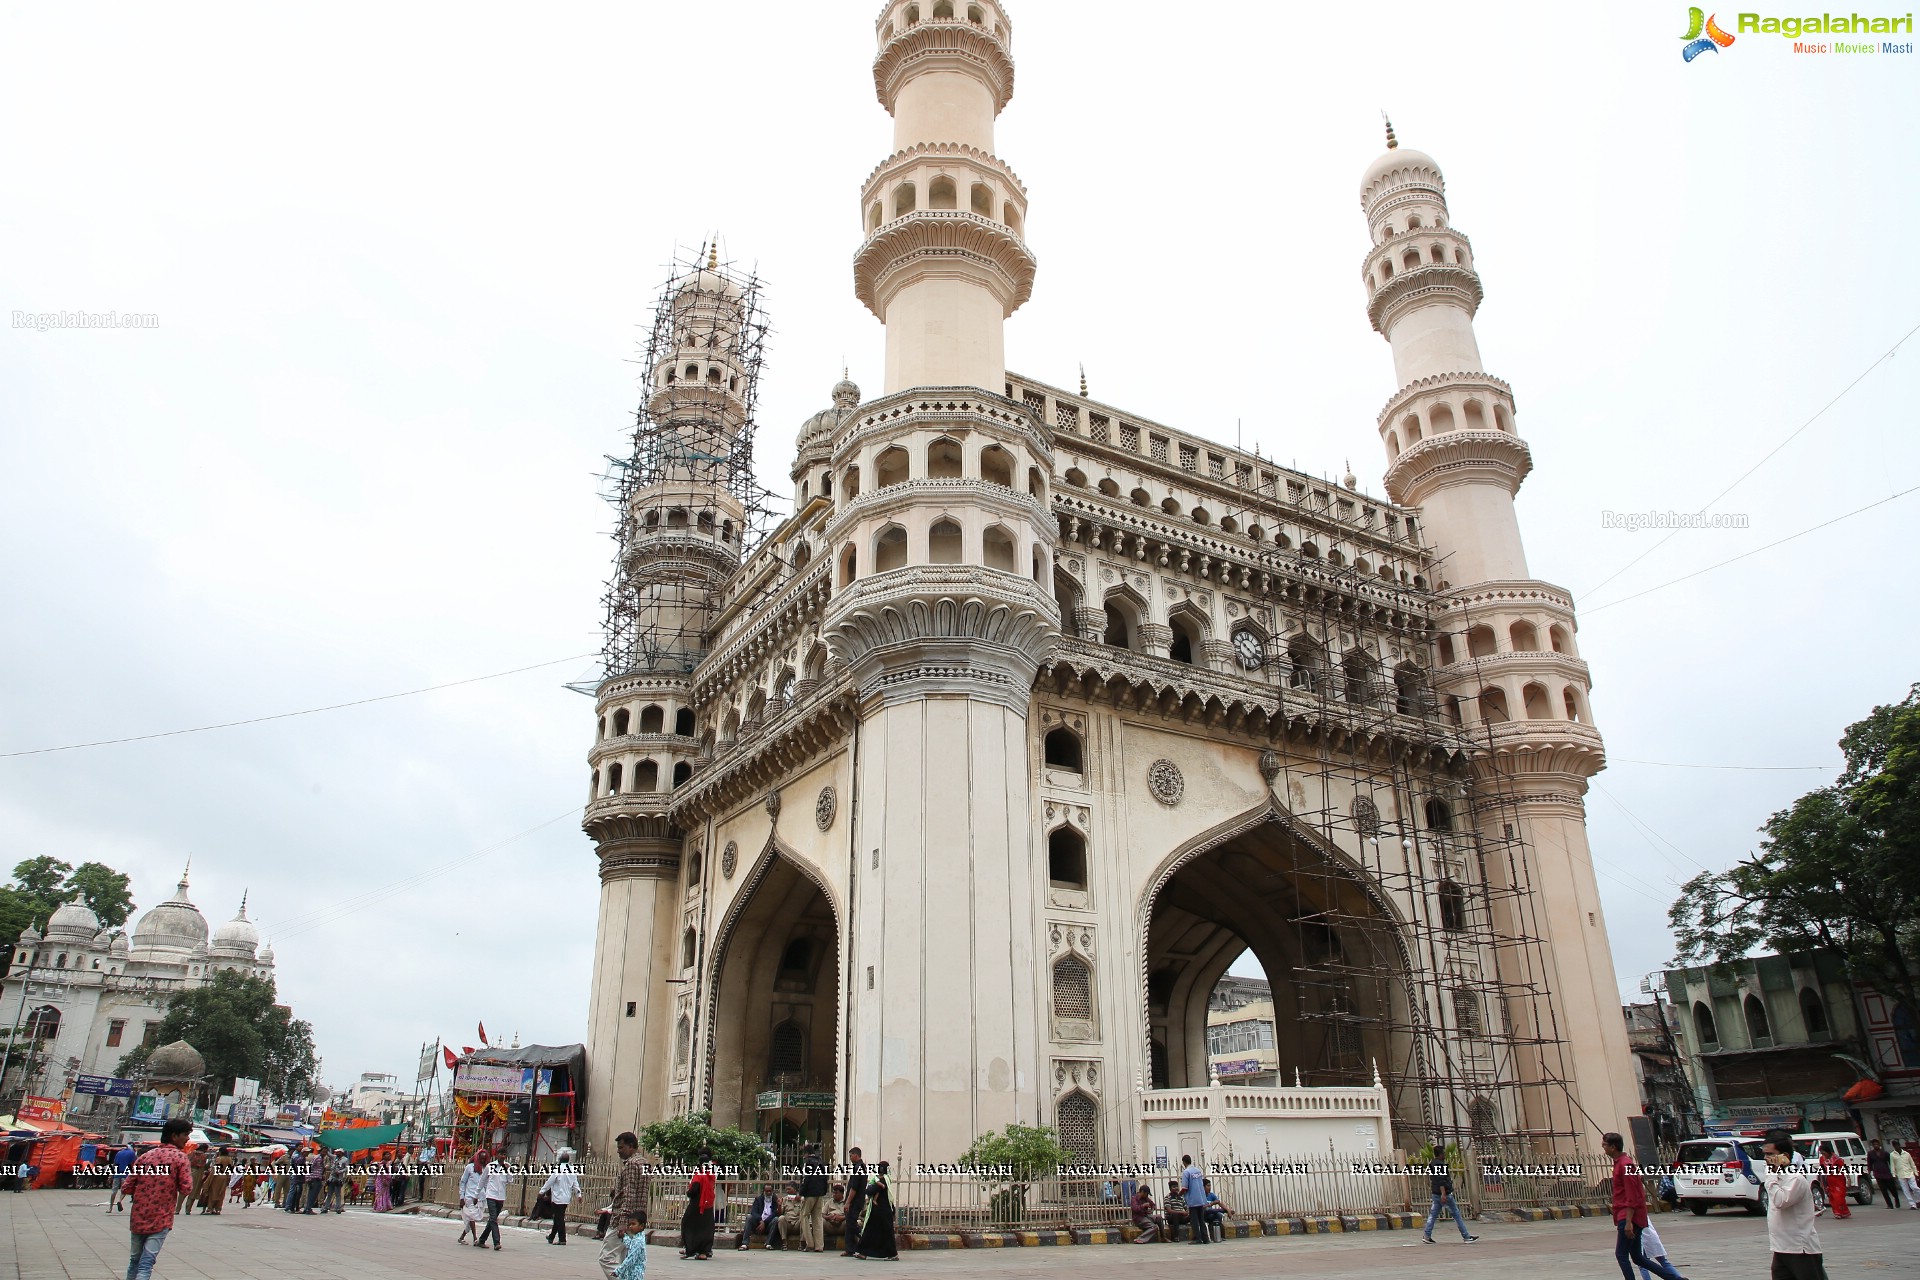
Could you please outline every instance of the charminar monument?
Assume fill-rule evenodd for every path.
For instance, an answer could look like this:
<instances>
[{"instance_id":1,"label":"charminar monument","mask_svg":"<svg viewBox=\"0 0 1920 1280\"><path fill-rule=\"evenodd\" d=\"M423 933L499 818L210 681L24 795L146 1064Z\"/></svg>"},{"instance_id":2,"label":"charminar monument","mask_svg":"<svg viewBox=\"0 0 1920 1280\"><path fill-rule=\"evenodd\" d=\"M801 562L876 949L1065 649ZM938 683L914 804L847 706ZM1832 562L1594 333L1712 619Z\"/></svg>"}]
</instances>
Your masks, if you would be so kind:
<instances>
[{"instance_id":1,"label":"charminar monument","mask_svg":"<svg viewBox=\"0 0 1920 1280\"><path fill-rule=\"evenodd\" d=\"M758 520L751 451L762 335L759 282L709 254L674 271L655 321L631 457L614 469L619 525L585 827L598 855L601 893L588 1042L587 1135L598 1152L621 1130L692 1109L787 1144L817 1137L830 1153L944 1162L1008 1122L1048 1125L1090 1160L1396 1148L1436 1139L1518 1154L1589 1148L1639 1110L1585 824L1583 794L1604 761L1570 595L1530 571L1512 499L1532 466L1512 387L1485 370L1472 325L1483 295L1474 245L1451 221L1439 164L1393 140L1360 174L1361 302L1393 358L1378 421L1384 492L1324 480L1007 368L1002 326L1036 286L1027 188L994 149L995 122L1014 94L1013 22L996 0L901 0L878 15L874 82L895 138L848 211L853 290L885 327L885 385L871 395L843 380L797 434L792 513L769 530ZM1208 994L1248 950L1272 982L1279 1086L1249 1090L1209 1070Z\"/></svg>"}]
</instances>

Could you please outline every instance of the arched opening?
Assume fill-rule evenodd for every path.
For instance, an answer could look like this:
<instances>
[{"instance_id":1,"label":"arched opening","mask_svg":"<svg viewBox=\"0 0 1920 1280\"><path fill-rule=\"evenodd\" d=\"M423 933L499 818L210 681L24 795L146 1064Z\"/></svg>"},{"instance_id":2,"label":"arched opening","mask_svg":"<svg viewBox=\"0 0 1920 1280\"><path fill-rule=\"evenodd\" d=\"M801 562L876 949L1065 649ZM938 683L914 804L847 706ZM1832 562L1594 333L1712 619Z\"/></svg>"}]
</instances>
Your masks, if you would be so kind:
<instances>
[{"instance_id":1,"label":"arched opening","mask_svg":"<svg viewBox=\"0 0 1920 1280\"><path fill-rule=\"evenodd\" d=\"M682 938L680 967L687 970L692 967L695 961L697 946L697 936L695 930L690 926L684 930Z\"/></svg>"},{"instance_id":2,"label":"arched opening","mask_svg":"<svg viewBox=\"0 0 1920 1280\"><path fill-rule=\"evenodd\" d=\"M1395 709L1400 715L1423 716L1430 714L1434 705L1434 698L1425 671L1410 661L1404 661L1396 667L1394 674L1395 692Z\"/></svg>"},{"instance_id":3,"label":"arched opening","mask_svg":"<svg viewBox=\"0 0 1920 1280\"><path fill-rule=\"evenodd\" d=\"M692 766L690 762L682 761L675 764L672 775L672 788L677 789L691 778Z\"/></svg>"},{"instance_id":4,"label":"arched opening","mask_svg":"<svg viewBox=\"0 0 1920 1280\"><path fill-rule=\"evenodd\" d=\"M1477 1039L1483 1034L1484 1026L1481 1003L1477 993L1464 986L1456 986L1451 993L1456 1028L1464 1038Z\"/></svg>"},{"instance_id":5,"label":"arched opening","mask_svg":"<svg viewBox=\"0 0 1920 1280\"><path fill-rule=\"evenodd\" d=\"M631 722L629 709L621 708L615 710L612 719L614 737L627 736Z\"/></svg>"},{"instance_id":6,"label":"arched opening","mask_svg":"<svg viewBox=\"0 0 1920 1280\"><path fill-rule=\"evenodd\" d=\"M1562 698L1566 719L1577 723L1582 721L1576 696L1573 689L1569 686L1562 689Z\"/></svg>"},{"instance_id":7,"label":"arched opening","mask_svg":"<svg viewBox=\"0 0 1920 1280\"><path fill-rule=\"evenodd\" d=\"M607 795L612 796L622 794L623 766L620 762L614 762L608 766L607 774L608 782Z\"/></svg>"},{"instance_id":8,"label":"arched opening","mask_svg":"<svg viewBox=\"0 0 1920 1280\"><path fill-rule=\"evenodd\" d=\"M1705 1002L1695 1001L1692 1011L1696 1038L1703 1048L1713 1048L1718 1046L1718 1041L1716 1021L1710 1008Z\"/></svg>"},{"instance_id":9,"label":"arched opening","mask_svg":"<svg viewBox=\"0 0 1920 1280\"><path fill-rule=\"evenodd\" d=\"M856 547L849 545L844 548L840 563L840 588L845 589L855 582L858 576L857 569L858 556Z\"/></svg>"},{"instance_id":10,"label":"arched opening","mask_svg":"<svg viewBox=\"0 0 1920 1280\"><path fill-rule=\"evenodd\" d=\"M994 197L991 188L982 183L976 183L971 186L970 199L970 208L973 213L989 220L993 219Z\"/></svg>"},{"instance_id":11,"label":"arched opening","mask_svg":"<svg viewBox=\"0 0 1920 1280\"><path fill-rule=\"evenodd\" d=\"M1533 720L1544 720L1553 718L1552 705L1546 688L1538 683L1529 683L1522 689L1526 718Z\"/></svg>"},{"instance_id":12,"label":"arched opening","mask_svg":"<svg viewBox=\"0 0 1920 1280\"><path fill-rule=\"evenodd\" d=\"M1769 1046L1772 1041L1769 1019L1764 1005L1754 994L1747 994L1742 1003L1743 1013L1751 1043L1757 1047Z\"/></svg>"},{"instance_id":13,"label":"arched opening","mask_svg":"<svg viewBox=\"0 0 1920 1280\"><path fill-rule=\"evenodd\" d=\"M1070 827L1060 827L1051 832L1048 839L1048 855L1049 883L1051 887L1083 891L1087 888L1087 864L1085 840Z\"/></svg>"},{"instance_id":14,"label":"arched opening","mask_svg":"<svg viewBox=\"0 0 1920 1280\"><path fill-rule=\"evenodd\" d=\"M1469 400L1463 405L1463 414L1467 430L1486 430L1486 421L1483 407L1479 401Z\"/></svg>"},{"instance_id":15,"label":"arched opening","mask_svg":"<svg viewBox=\"0 0 1920 1280\"><path fill-rule=\"evenodd\" d=\"M987 568L1010 572L1017 572L1016 552L1014 538L1010 531L996 524L983 532L983 563Z\"/></svg>"},{"instance_id":16,"label":"arched opening","mask_svg":"<svg viewBox=\"0 0 1920 1280\"><path fill-rule=\"evenodd\" d=\"M688 853L686 868L686 879L688 887L697 887L701 881L703 870L703 858L701 850L695 848Z\"/></svg>"},{"instance_id":17,"label":"arched opening","mask_svg":"<svg viewBox=\"0 0 1920 1280\"><path fill-rule=\"evenodd\" d=\"M1067 770L1077 773L1082 772L1082 744L1079 735L1065 726L1059 726L1048 732L1044 740L1044 762L1047 767Z\"/></svg>"},{"instance_id":18,"label":"arched opening","mask_svg":"<svg viewBox=\"0 0 1920 1280\"><path fill-rule=\"evenodd\" d=\"M867 230L869 234L878 230L884 218L882 202L874 201L869 208L867 218Z\"/></svg>"},{"instance_id":19,"label":"arched opening","mask_svg":"<svg viewBox=\"0 0 1920 1280\"><path fill-rule=\"evenodd\" d=\"M1146 617L1144 604L1126 591L1116 591L1104 599L1105 622L1104 642L1110 646L1138 651L1140 639L1140 628Z\"/></svg>"},{"instance_id":20,"label":"arched opening","mask_svg":"<svg viewBox=\"0 0 1920 1280\"><path fill-rule=\"evenodd\" d=\"M1375 686L1379 664L1370 654L1358 649L1348 651L1342 658L1345 700L1351 704L1358 706L1372 706L1378 694Z\"/></svg>"},{"instance_id":21,"label":"arched opening","mask_svg":"<svg viewBox=\"0 0 1920 1280\"><path fill-rule=\"evenodd\" d=\"M1804 1031L1810 1039L1829 1039L1830 1031L1824 1003L1820 995L1813 988L1802 988L1799 995Z\"/></svg>"},{"instance_id":22,"label":"arched opening","mask_svg":"<svg viewBox=\"0 0 1920 1280\"><path fill-rule=\"evenodd\" d=\"M1489 625L1477 625L1469 629L1467 638L1470 655L1476 658L1493 657L1497 650L1495 634Z\"/></svg>"},{"instance_id":23,"label":"arched opening","mask_svg":"<svg viewBox=\"0 0 1920 1280\"><path fill-rule=\"evenodd\" d=\"M834 1056L839 988L837 924L829 901L814 880L778 850L772 850L720 931L713 968L711 1022L714 1029L711 1097L715 1125L733 1125L768 1137L779 1130L782 1147L796 1137L831 1144L834 1117L827 1111L757 1111L756 1096L772 1090L834 1093L837 1085Z\"/></svg>"},{"instance_id":24,"label":"arched opening","mask_svg":"<svg viewBox=\"0 0 1920 1280\"><path fill-rule=\"evenodd\" d=\"M1117 498L1120 493L1119 484L1111 477L1107 477L1099 481L1096 487L1103 496Z\"/></svg>"},{"instance_id":25,"label":"arched opening","mask_svg":"<svg viewBox=\"0 0 1920 1280\"><path fill-rule=\"evenodd\" d=\"M956 211L958 206L956 182L950 177L942 175L933 179L929 186L929 208L936 211Z\"/></svg>"},{"instance_id":26,"label":"arched opening","mask_svg":"<svg viewBox=\"0 0 1920 1280\"><path fill-rule=\"evenodd\" d=\"M1422 439L1422 431L1420 422L1417 416L1410 414L1403 420L1402 429L1406 445L1410 447Z\"/></svg>"},{"instance_id":27,"label":"arched opening","mask_svg":"<svg viewBox=\"0 0 1920 1280\"><path fill-rule=\"evenodd\" d=\"M1424 803L1424 815L1426 828L1431 831L1440 832L1452 832L1454 828L1454 817L1451 806L1443 799L1434 796Z\"/></svg>"},{"instance_id":28,"label":"arched opening","mask_svg":"<svg viewBox=\"0 0 1920 1280\"><path fill-rule=\"evenodd\" d=\"M932 11L933 18L937 20L945 19L950 20L955 16L951 0L938 0Z\"/></svg>"},{"instance_id":29,"label":"arched opening","mask_svg":"<svg viewBox=\"0 0 1920 1280\"><path fill-rule=\"evenodd\" d=\"M989 483L1012 489L1013 483L1014 465L1012 455L998 445L990 445L982 450L980 457L980 469L981 479Z\"/></svg>"},{"instance_id":30,"label":"arched opening","mask_svg":"<svg viewBox=\"0 0 1920 1280\"><path fill-rule=\"evenodd\" d=\"M1307 693L1323 692L1325 683L1323 652L1319 645L1304 635L1297 635L1290 640L1287 649L1290 666L1288 687Z\"/></svg>"},{"instance_id":31,"label":"arched opening","mask_svg":"<svg viewBox=\"0 0 1920 1280\"><path fill-rule=\"evenodd\" d=\"M658 790L658 781L659 767L656 761L649 759L639 763L635 770L634 783L634 791L643 794L652 793Z\"/></svg>"},{"instance_id":32,"label":"arched opening","mask_svg":"<svg viewBox=\"0 0 1920 1280\"><path fill-rule=\"evenodd\" d=\"M694 737L696 720L694 712L689 708L681 708L676 712L674 733L683 737Z\"/></svg>"},{"instance_id":33,"label":"arched opening","mask_svg":"<svg viewBox=\"0 0 1920 1280\"><path fill-rule=\"evenodd\" d=\"M907 560L907 536L905 530L896 524L883 529L876 539L874 553L875 572L884 572L905 567Z\"/></svg>"},{"instance_id":34,"label":"arched opening","mask_svg":"<svg viewBox=\"0 0 1920 1280\"><path fill-rule=\"evenodd\" d=\"M1455 420L1451 407L1444 403L1434 405L1429 414L1429 420L1433 433L1438 434L1449 432L1455 429Z\"/></svg>"},{"instance_id":35,"label":"arched opening","mask_svg":"<svg viewBox=\"0 0 1920 1280\"><path fill-rule=\"evenodd\" d=\"M811 560L811 550L805 542L798 542L793 545L791 556L791 563L793 570L797 573L805 568Z\"/></svg>"},{"instance_id":36,"label":"arched opening","mask_svg":"<svg viewBox=\"0 0 1920 1280\"><path fill-rule=\"evenodd\" d=\"M959 525L951 520L943 519L934 523L929 529L928 562L932 564L957 564L963 561L962 533Z\"/></svg>"},{"instance_id":37,"label":"arched opening","mask_svg":"<svg viewBox=\"0 0 1920 1280\"><path fill-rule=\"evenodd\" d=\"M639 732L643 734L659 734L662 730L664 718L664 713L662 707L656 704L651 704L641 710Z\"/></svg>"},{"instance_id":38,"label":"arched opening","mask_svg":"<svg viewBox=\"0 0 1920 1280\"><path fill-rule=\"evenodd\" d=\"M1078 634L1076 628L1076 614L1081 602L1082 594L1076 580L1063 568L1056 565L1052 574L1053 595L1060 612L1064 629L1070 634Z\"/></svg>"},{"instance_id":39,"label":"arched opening","mask_svg":"<svg viewBox=\"0 0 1920 1280\"><path fill-rule=\"evenodd\" d=\"M942 479L959 479L963 474L963 453L960 445L951 438L941 437L936 439L928 446L926 474L929 478Z\"/></svg>"},{"instance_id":40,"label":"arched opening","mask_svg":"<svg viewBox=\"0 0 1920 1280\"><path fill-rule=\"evenodd\" d=\"M1439 663L1443 666L1450 665L1455 661L1454 645L1450 636L1442 633L1437 639L1437 650Z\"/></svg>"},{"instance_id":41,"label":"arched opening","mask_svg":"<svg viewBox=\"0 0 1920 1280\"><path fill-rule=\"evenodd\" d=\"M843 474L841 493L843 501L850 502L860 495L860 468L856 465L849 466Z\"/></svg>"},{"instance_id":42,"label":"arched opening","mask_svg":"<svg viewBox=\"0 0 1920 1280\"><path fill-rule=\"evenodd\" d=\"M1552 652L1567 654L1573 654L1570 638L1566 629L1560 625L1556 624L1549 627L1550 644Z\"/></svg>"},{"instance_id":43,"label":"arched opening","mask_svg":"<svg viewBox=\"0 0 1920 1280\"><path fill-rule=\"evenodd\" d=\"M1437 890L1437 898L1440 922L1443 929L1450 932L1464 931L1466 924L1467 897L1460 885L1449 879L1442 881Z\"/></svg>"},{"instance_id":44,"label":"arched opening","mask_svg":"<svg viewBox=\"0 0 1920 1280\"><path fill-rule=\"evenodd\" d=\"M1494 417L1496 429L1509 433L1513 431L1511 420L1504 406L1496 402L1494 406Z\"/></svg>"},{"instance_id":45,"label":"arched opening","mask_svg":"<svg viewBox=\"0 0 1920 1280\"><path fill-rule=\"evenodd\" d=\"M1100 1160L1100 1151L1096 1104L1085 1092L1075 1090L1060 1099L1056 1107L1056 1130L1060 1145L1070 1152L1077 1163L1091 1164Z\"/></svg>"},{"instance_id":46,"label":"arched opening","mask_svg":"<svg viewBox=\"0 0 1920 1280\"><path fill-rule=\"evenodd\" d=\"M672 528L686 528L689 524L688 512L682 507L673 507L667 513L667 527Z\"/></svg>"},{"instance_id":47,"label":"arched opening","mask_svg":"<svg viewBox=\"0 0 1920 1280\"><path fill-rule=\"evenodd\" d=\"M1038 467L1029 467L1027 475L1027 491L1030 496L1044 501L1046 496L1045 487L1041 472Z\"/></svg>"},{"instance_id":48,"label":"arched opening","mask_svg":"<svg viewBox=\"0 0 1920 1280\"><path fill-rule=\"evenodd\" d=\"M1169 627L1172 632L1168 655L1172 660L1190 664L1196 663L1196 656L1204 651L1201 628L1192 615L1183 610L1169 616Z\"/></svg>"},{"instance_id":49,"label":"arched opening","mask_svg":"<svg viewBox=\"0 0 1920 1280\"><path fill-rule=\"evenodd\" d=\"M1504 690L1496 686L1484 689L1478 699L1481 720L1490 723L1499 723L1509 721L1511 716Z\"/></svg>"},{"instance_id":50,"label":"arched opening","mask_svg":"<svg viewBox=\"0 0 1920 1280\"><path fill-rule=\"evenodd\" d=\"M1206 1087L1218 1066L1222 1084L1245 1084L1256 1071L1267 1080L1316 1086L1371 1085L1376 1061L1385 1079L1411 1046L1392 1042L1389 1028L1405 1005L1406 962L1398 928L1361 879L1308 843L1282 820L1259 825L1181 864L1158 891L1150 907L1146 967L1149 1042L1166 1046L1153 1054L1154 1088ZM1264 973L1270 990L1259 1005L1243 1004L1222 981L1230 974ZM1419 1100L1394 1079L1388 1082L1397 1131L1407 1114L1420 1115Z\"/></svg>"},{"instance_id":51,"label":"arched opening","mask_svg":"<svg viewBox=\"0 0 1920 1280\"><path fill-rule=\"evenodd\" d=\"M1003 223L1017 236L1022 234L1021 220L1016 206L1011 202L1006 202L1003 206Z\"/></svg>"},{"instance_id":52,"label":"arched opening","mask_svg":"<svg viewBox=\"0 0 1920 1280\"><path fill-rule=\"evenodd\" d=\"M917 199L916 189L913 183L905 182L895 189L893 200L893 217L900 218L915 211Z\"/></svg>"},{"instance_id":53,"label":"arched opening","mask_svg":"<svg viewBox=\"0 0 1920 1280\"><path fill-rule=\"evenodd\" d=\"M909 455L903 447L893 446L881 452L876 461L876 486L882 488L906 482L909 477Z\"/></svg>"},{"instance_id":54,"label":"arched opening","mask_svg":"<svg viewBox=\"0 0 1920 1280\"><path fill-rule=\"evenodd\" d=\"M1508 630L1512 649L1515 652L1533 652L1539 650L1537 630L1531 622L1521 620L1513 623Z\"/></svg>"},{"instance_id":55,"label":"arched opening","mask_svg":"<svg viewBox=\"0 0 1920 1280\"><path fill-rule=\"evenodd\" d=\"M1052 991L1051 1010L1057 1036L1076 1039L1089 1038L1094 1018L1091 967L1075 953L1060 956L1052 965Z\"/></svg>"},{"instance_id":56,"label":"arched opening","mask_svg":"<svg viewBox=\"0 0 1920 1280\"><path fill-rule=\"evenodd\" d=\"M1420 252L1416 247L1409 247L1403 255L1401 264L1403 269L1409 271L1417 269L1421 264Z\"/></svg>"}]
</instances>

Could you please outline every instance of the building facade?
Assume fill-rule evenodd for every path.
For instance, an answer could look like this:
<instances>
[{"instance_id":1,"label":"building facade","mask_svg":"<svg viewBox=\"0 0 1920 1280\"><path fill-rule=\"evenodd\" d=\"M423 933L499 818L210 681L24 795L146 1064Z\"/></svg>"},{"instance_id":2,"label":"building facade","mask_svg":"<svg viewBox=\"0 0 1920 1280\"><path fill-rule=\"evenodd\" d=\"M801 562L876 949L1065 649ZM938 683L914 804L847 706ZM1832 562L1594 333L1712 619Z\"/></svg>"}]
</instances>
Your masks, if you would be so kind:
<instances>
[{"instance_id":1,"label":"building facade","mask_svg":"<svg viewBox=\"0 0 1920 1280\"><path fill-rule=\"evenodd\" d=\"M0 1016L10 1027L16 1022L36 1040L39 1066L26 1091L58 1095L78 1075L113 1075L121 1059L157 1033L171 995L206 984L213 974L227 969L272 981L274 958L271 946L261 948L257 927L247 919L245 895L234 918L213 931L189 897L185 872L171 897L137 917L131 936L121 929L106 929L85 905L71 901L53 912L43 931L30 927L17 942L10 971L0 983ZM80 1115L99 1100L80 1094L72 1105Z\"/></svg>"},{"instance_id":2,"label":"building facade","mask_svg":"<svg viewBox=\"0 0 1920 1280\"><path fill-rule=\"evenodd\" d=\"M946 1160L1007 1122L1053 1124L1084 1155L1129 1159L1168 1095L1209 1096L1208 999L1231 962L1251 949L1271 982L1277 1076L1308 1089L1383 1088L1396 1141L1467 1137L1533 1149L1591 1145L1639 1108L1585 830L1583 793L1603 761L1569 594L1530 575L1512 501L1531 464L1509 385L1483 370L1471 322L1483 295L1472 244L1450 222L1439 166L1394 142L1362 174L1364 314L1393 350L1394 390L1373 427L1386 463L1382 496L1318 478L1006 368L1002 324L1033 292L1028 190L994 149L995 120L1014 92L1013 24L994 1L899 0L876 19L875 91L895 123L892 148L859 190L854 291L885 326L885 385L871 399L844 379L795 441L793 514L760 539L739 477L751 448L759 334L757 283L709 257L675 273L657 316L632 459L619 484L619 544L586 816L603 883L588 1041L589 1140L690 1108L762 1132L779 1123L892 1158Z\"/></svg>"}]
</instances>

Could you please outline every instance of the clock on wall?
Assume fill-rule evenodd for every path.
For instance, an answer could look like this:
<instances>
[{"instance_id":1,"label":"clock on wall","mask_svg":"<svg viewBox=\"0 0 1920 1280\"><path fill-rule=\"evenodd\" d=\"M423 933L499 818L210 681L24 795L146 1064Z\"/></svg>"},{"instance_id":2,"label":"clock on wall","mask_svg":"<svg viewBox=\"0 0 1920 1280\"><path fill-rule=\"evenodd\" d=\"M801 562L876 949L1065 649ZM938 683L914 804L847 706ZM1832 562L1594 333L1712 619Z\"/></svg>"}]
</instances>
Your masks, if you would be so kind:
<instances>
[{"instance_id":1,"label":"clock on wall","mask_svg":"<svg viewBox=\"0 0 1920 1280\"><path fill-rule=\"evenodd\" d=\"M1260 636L1250 629L1242 629L1234 633L1232 641L1239 664L1246 670L1254 670L1260 667L1264 660L1265 654L1264 644Z\"/></svg>"}]
</instances>

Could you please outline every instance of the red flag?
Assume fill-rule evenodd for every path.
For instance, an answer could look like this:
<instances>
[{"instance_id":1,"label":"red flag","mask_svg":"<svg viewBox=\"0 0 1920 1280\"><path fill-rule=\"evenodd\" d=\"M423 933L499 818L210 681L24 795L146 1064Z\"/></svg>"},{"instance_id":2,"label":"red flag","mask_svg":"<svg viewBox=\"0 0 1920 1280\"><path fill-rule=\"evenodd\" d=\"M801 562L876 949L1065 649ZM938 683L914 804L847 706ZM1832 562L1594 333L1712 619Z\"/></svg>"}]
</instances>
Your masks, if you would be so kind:
<instances>
[{"instance_id":1,"label":"red flag","mask_svg":"<svg viewBox=\"0 0 1920 1280\"><path fill-rule=\"evenodd\" d=\"M489 1044L484 1028L484 1022L478 1023L478 1033L483 1045Z\"/></svg>"},{"instance_id":2,"label":"red flag","mask_svg":"<svg viewBox=\"0 0 1920 1280\"><path fill-rule=\"evenodd\" d=\"M463 1046L463 1051L462 1049L463 1056L470 1056L475 1052L474 1048L470 1046Z\"/></svg>"},{"instance_id":3,"label":"red flag","mask_svg":"<svg viewBox=\"0 0 1920 1280\"><path fill-rule=\"evenodd\" d=\"M450 1047L444 1047L443 1051L445 1058L446 1064L450 1070L457 1068L457 1058Z\"/></svg>"}]
</instances>

